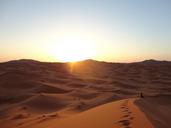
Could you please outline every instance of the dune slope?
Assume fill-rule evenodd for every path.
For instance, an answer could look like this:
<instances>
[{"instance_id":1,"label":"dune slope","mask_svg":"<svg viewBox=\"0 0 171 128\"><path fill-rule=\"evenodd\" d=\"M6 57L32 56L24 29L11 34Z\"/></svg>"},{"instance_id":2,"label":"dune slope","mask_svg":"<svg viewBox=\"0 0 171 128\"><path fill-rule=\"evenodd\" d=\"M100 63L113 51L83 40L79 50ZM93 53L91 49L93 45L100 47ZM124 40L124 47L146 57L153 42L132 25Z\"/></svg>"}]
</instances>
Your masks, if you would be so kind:
<instances>
[{"instance_id":1,"label":"dune slope","mask_svg":"<svg viewBox=\"0 0 171 128\"><path fill-rule=\"evenodd\" d=\"M27 125L29 126L23 124L23 127L34 128L45 128L49 127L64 128L109 128L139 128L143 126L143 128L153 128L153 126L148 120L144 114L139 110L137 106L135 106L133 102L136 100L134 99L125 99L127 100L122 100L114 102L99 106L81 113L77 114L70 115L63 117L62 116L57 118L58 119L49 120L45 117L41 119L46 121L40 123L36 123L32 125ZM40 118L39 121L41 120Z\"/></svg>"},{"instance_id":2,"label":"dune slope","mask_svg":"<svg viewBox=\"0 0 171 128\"><path fill-rule=\"evenodd\" d=\"M153 124L155 127L156 128L170 128L171 126L171 96L169 95L161 95L159 96L147 97L143 99L138 100L135 102L139 107L147 116Z\"/></svg>"}]
</instances>

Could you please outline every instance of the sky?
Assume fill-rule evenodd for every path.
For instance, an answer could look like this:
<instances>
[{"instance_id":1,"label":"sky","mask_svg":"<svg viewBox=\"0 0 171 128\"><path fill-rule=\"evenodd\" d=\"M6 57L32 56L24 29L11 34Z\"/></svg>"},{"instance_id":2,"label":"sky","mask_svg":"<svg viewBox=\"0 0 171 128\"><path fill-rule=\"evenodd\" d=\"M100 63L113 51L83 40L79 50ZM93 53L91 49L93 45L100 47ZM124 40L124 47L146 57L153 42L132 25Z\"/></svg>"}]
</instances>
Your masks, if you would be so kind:
<instances>
[{"instance_id":1,"label":"sky","mask_svg":"<svg viewBox=\"0 0 171 128\"><path fill-rule=\"evenodd\" d=\"M117 62L127 62L140 61L148 59L167 60L171 60L171 0L0 0L0 61L5 61L17 59L33 59L43 61L74 61L84 59L93 59L102 61Z\"/></svg>"}]
</instances>

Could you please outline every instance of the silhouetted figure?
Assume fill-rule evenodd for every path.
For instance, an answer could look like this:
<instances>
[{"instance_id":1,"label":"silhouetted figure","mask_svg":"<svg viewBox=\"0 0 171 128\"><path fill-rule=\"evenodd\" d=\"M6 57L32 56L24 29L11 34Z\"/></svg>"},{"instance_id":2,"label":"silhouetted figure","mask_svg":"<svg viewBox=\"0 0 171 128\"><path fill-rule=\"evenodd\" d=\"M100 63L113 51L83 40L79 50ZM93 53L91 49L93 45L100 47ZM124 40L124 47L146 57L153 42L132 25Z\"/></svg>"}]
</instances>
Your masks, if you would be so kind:
<instances>
[{"instance_id":1,"label":"silhouetted figure","mask_svg":"<svg viewBox=\"0 0 171 128\"><path fill-rule=\"evenodd\" d=\"M144 98L142 91L140 94L140 98Z\"/></svg>"}]
</instances>

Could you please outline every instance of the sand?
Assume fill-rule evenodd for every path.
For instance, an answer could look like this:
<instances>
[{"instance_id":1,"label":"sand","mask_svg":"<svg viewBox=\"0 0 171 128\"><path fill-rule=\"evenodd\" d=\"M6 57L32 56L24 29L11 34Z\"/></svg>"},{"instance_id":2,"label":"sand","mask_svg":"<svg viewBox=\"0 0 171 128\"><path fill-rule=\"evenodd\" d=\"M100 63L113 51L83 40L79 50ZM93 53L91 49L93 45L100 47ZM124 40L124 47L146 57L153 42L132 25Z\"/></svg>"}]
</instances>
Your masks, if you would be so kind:
<instances>
[{"instance_id":1,"label":"sand","mask_svg":"<svg viewBox=\"0 0 171 128\"><path fill-rule=\"evenodd\" d=\"M155 127L156 128L170 128L171 126L171 95L159 95L161 96L147 97L143 99L139 99L139 100L135 102L139 107L141 111L145 113L148 118L152 123Z\"/></svg>"},{"instance_id":2,"label":"sand","mask_svg":"<svg viewBox=\"0 0 171 128\"><path fill-rule=\"evenodd\" d=\"M39 127L43 128L50 127L48 126L52 127L69 128L67 127L76 128L96 128L94 127L101 128L126 128L139 128L143 126L143 128L153 128L153 125L148 121L146 117L133 103L135 99L125 99L127 100L122 100L110 103L96 107L87 111L62 118L59 119L49 120L40 124L36 124L28 127L33 128Z\"/></svg>"},{"instance_id":3,"label":"sand","mask_svg":"<svg viewBox=\"0 0 171 128\"><path fill-rule=\"evenodd\" d=\"M92 128L96 127L101 128L107 128L105 127L111 128L115 127L116 128L138 128L143 126L143 128L152 128L154 127L144 114L134 103L135 99L132 98L130 99L121 100L109 103L90 109L84 112L78 113L73 112L75 111L69 112L68 113L68 114L62 112L57 114L49 115L48 114L37 118L33 118L30 120L26 120L24 119L24 115L20 115L19 114L18 119L20 118L24 120L18 124L17 126L16 124L12 127L16 127L25 128L45 128L52 127L69 128L67 127L76 128ZM17 119L17 117L14 118Z\"/></svg>"},{"instance_id":4,"label":"sand","mask_svg":"<svg viewBox=\"0 0 171 128\"><path fill-rule=\"evenodd\" d=\"M157 127L161 128L164 127L169 128L170 124L169 124L171 112L170 108L168 95L171 95L171 62L150 60L133 63L111 63L88 60L75 63L71 65L70 63L48 63L31 60L16 60L3 63L0 63L0 127L3 128L32 128L67 127L82 128L86 127L88 128L95 127L104 128L108 127L125 128L138 128L142 126L148 128ZM138 99L140 92L142 92L145 97L144 99Z\"/></svg>"}]
</instances>

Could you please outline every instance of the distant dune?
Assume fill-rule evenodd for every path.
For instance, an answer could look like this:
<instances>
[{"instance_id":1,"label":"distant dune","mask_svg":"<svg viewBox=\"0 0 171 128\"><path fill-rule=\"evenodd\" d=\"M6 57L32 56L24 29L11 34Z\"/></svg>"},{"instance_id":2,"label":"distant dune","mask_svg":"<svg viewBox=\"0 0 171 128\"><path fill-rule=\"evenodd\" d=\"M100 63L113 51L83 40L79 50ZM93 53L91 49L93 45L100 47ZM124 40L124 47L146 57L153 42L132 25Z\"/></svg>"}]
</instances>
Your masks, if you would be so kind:
<instances>
[{"instance_id":1,"label":"distant dune","mask_svg":"<svg viewBox=\"0 0 171 128\"><path fill-rule=\"evenodd\" d=\"M69 128L108 128L112 127L121 128L140 128L143 124L144 128L170 128L171 103L169 99L171 95L171 62L165 61L148 60L134 63L112 63L89 60L82 61L75 63L55 63L41 62L33 60L18 60L0 63L0 128L47 128L52 127ZM138 99L141 92L143 93L144 99Z\"/></svg>"}]
</instances>

